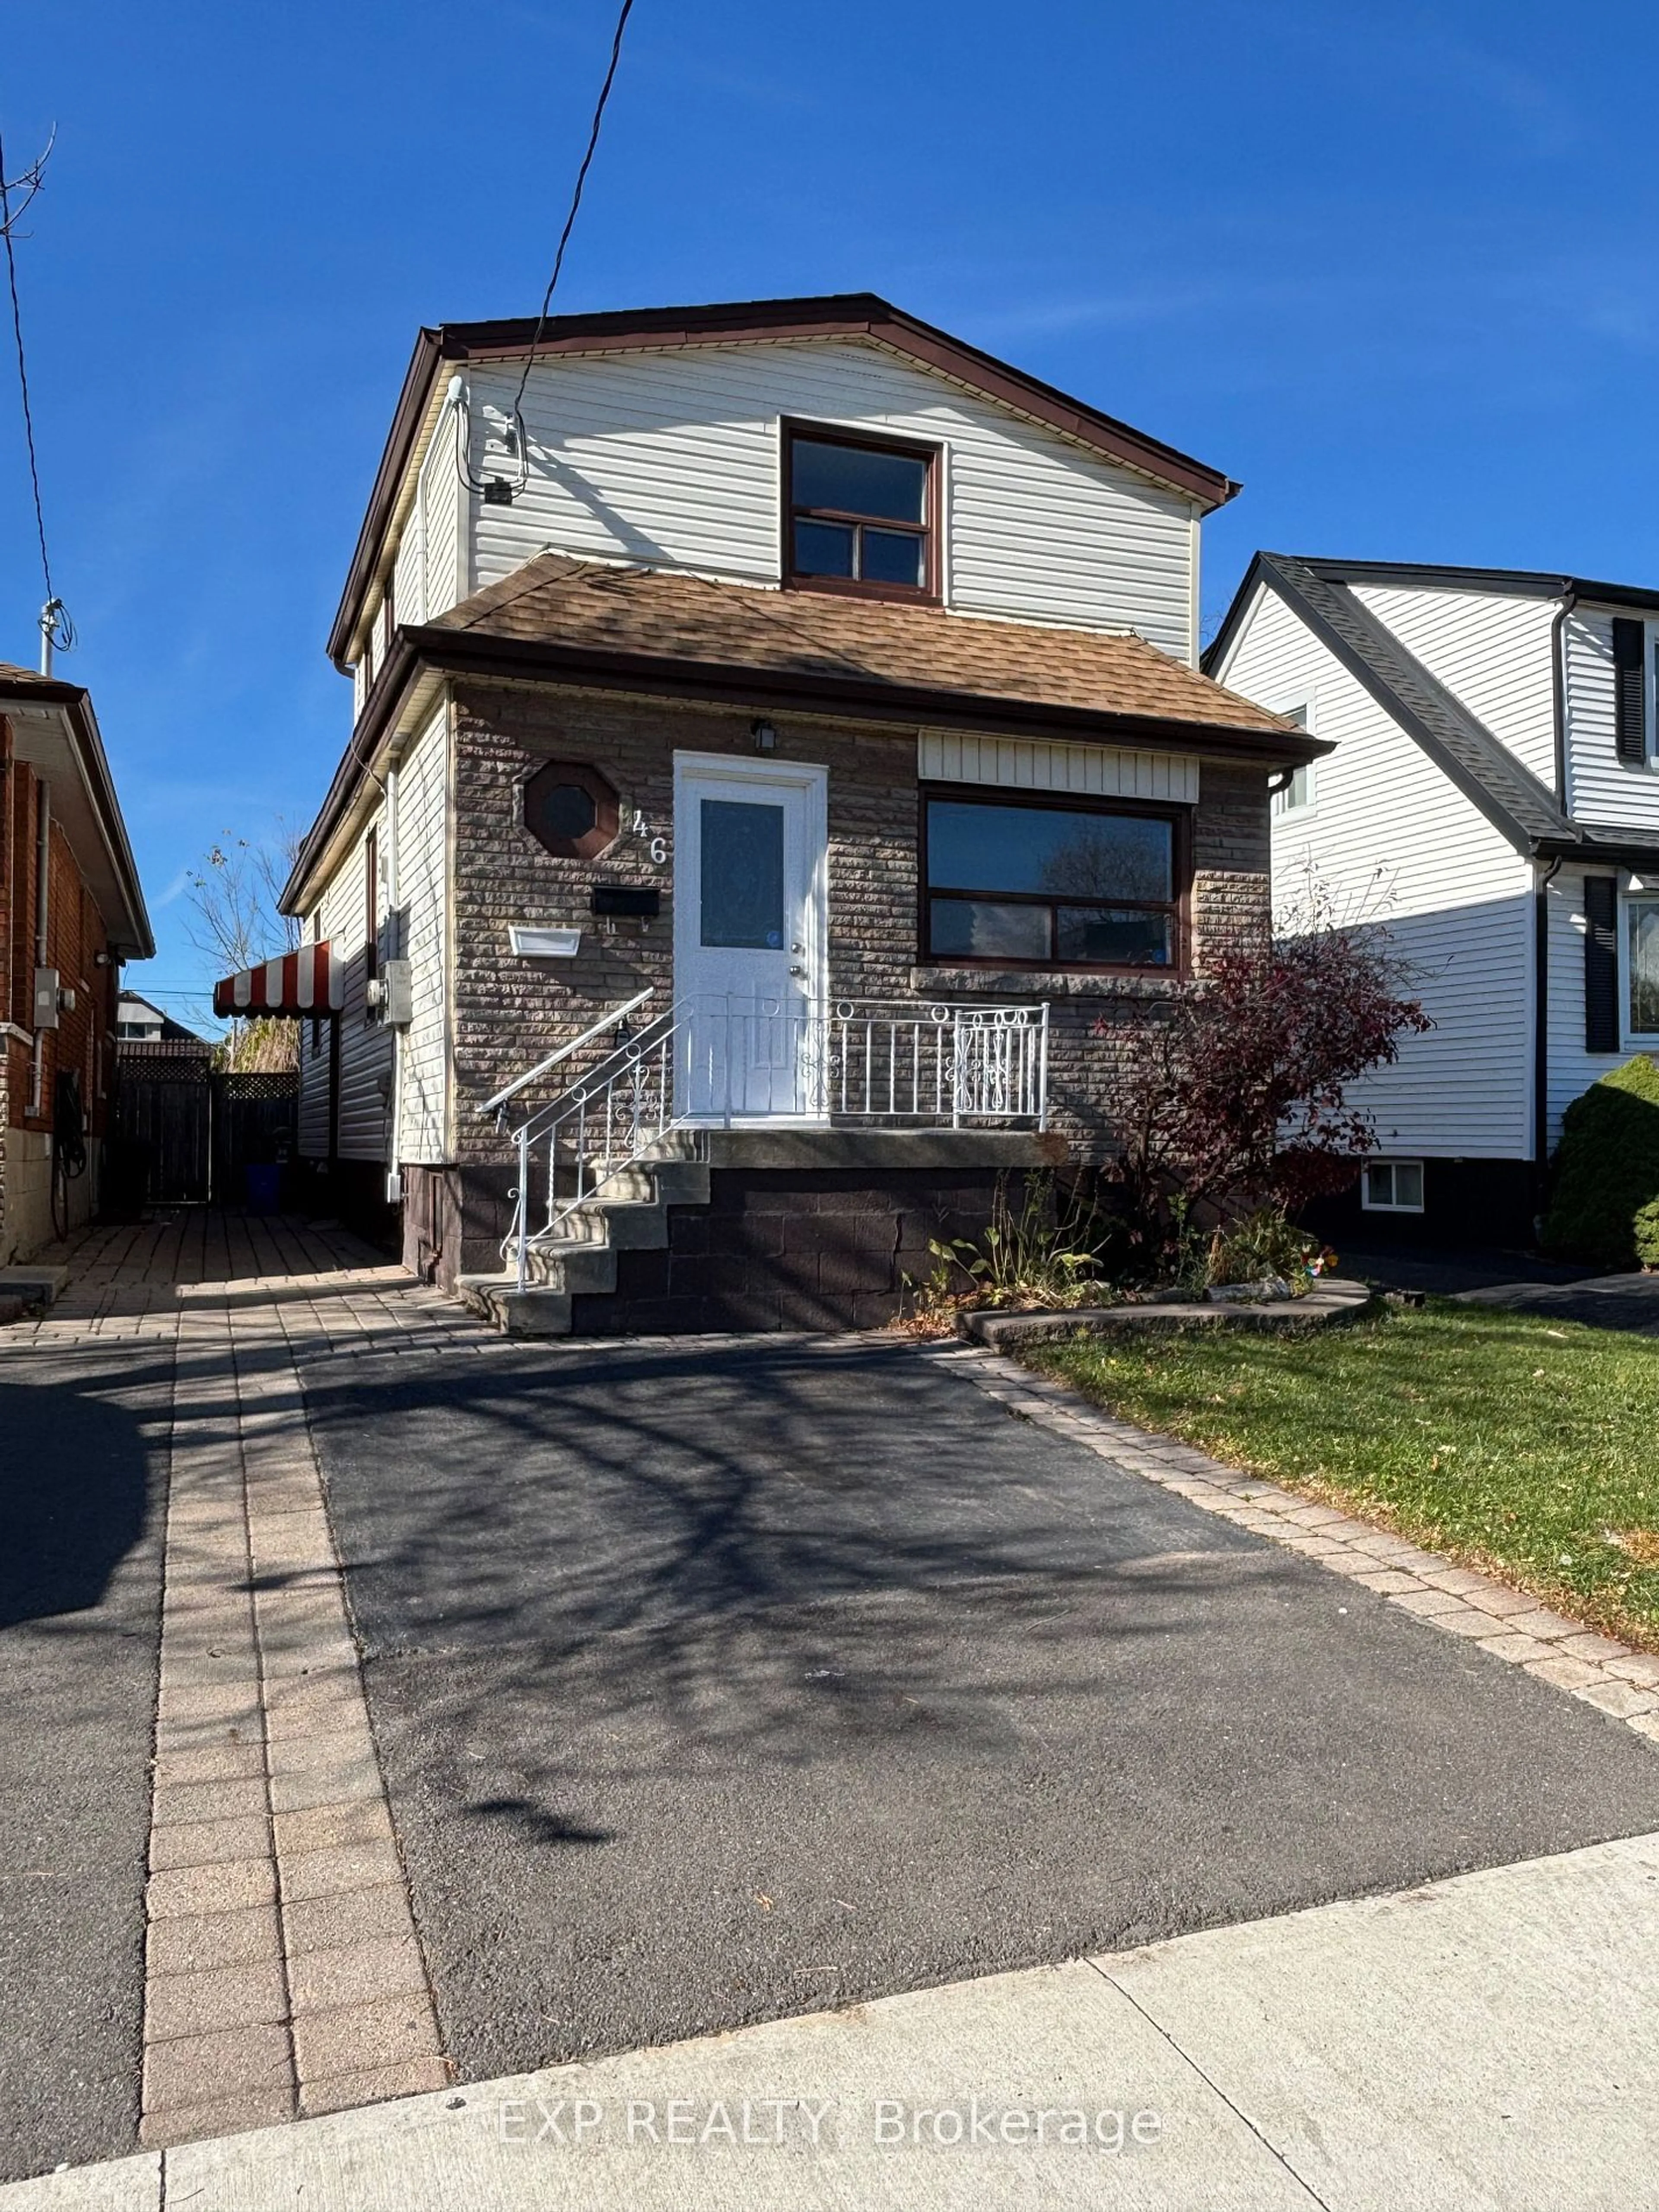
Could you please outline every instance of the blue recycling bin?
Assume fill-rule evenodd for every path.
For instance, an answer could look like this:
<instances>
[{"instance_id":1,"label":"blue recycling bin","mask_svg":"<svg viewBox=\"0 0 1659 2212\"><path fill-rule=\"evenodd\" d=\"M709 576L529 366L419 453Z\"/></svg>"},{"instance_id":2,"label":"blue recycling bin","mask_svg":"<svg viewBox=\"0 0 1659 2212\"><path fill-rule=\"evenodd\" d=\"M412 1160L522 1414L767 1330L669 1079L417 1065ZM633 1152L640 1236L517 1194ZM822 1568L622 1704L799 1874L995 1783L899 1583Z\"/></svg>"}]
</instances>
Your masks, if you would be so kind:
<instances>
[{"instance_id":1,"label":"blue recycling bin","mask_svg":"<svg viewBox=\"0 0 1659 2212\"><path fill-rule=\"evenodd\" d=\"M263 1214L274 1212L279 1209L282 1168L276 1164L249 1164L245 1170L247 1207L251 1212Z\"/></svg>"}]
</instances>

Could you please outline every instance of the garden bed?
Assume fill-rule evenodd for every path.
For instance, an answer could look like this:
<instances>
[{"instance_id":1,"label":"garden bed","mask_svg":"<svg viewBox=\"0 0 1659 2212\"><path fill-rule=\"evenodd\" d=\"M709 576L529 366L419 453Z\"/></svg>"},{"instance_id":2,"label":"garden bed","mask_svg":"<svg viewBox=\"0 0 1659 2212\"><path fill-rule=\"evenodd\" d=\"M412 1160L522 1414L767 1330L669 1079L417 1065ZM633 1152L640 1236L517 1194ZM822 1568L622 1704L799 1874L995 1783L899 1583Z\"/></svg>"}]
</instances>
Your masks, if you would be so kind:
<instances>
[{"instance_id":1,"label":"garden bed","mask_svg":"<svg viewBox=\"0 0 1659 2212\"><path fill-rule=\"evenodd\" d=\"M1301 1295L1220 1302L1165 1296L1103 1306L1012 1311L982 1308L963 1311L957 1319L957 1334L996 1349L1013 1352L1026 1345L1065 1338L1078 1333L1110 1336L1153 1333L1173 1334L1193 1329L1241 1329L1261 1332L1303 1333L1364 1313L1375 1296L1367 1284L1326 1277Z\"/></svg>"}]
</instances>

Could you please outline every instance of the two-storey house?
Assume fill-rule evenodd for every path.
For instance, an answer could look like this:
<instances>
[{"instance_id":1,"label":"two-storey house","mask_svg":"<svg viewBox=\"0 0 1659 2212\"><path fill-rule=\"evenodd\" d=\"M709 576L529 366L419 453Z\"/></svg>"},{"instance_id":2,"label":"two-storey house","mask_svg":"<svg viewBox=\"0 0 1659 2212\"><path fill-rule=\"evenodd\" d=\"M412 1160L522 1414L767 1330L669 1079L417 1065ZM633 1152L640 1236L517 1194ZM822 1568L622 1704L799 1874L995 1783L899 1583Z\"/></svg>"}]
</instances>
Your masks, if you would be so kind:
<instances>
[{"instance_id":1,"label":"two-storey house","mask_svg":"<svg viewBox=\"0 0 1659 2212\"><path fill-rule=\"evenodd\" d=\"M861 1323L887 1317L936 1237L982 1228L998 1173L1104 1155L1115 1004L1185 988L1218 948L1267 921L1271 778L1316 757L1320 741L1204 678L1196 664L1200 524L1237 488L1215 470L866 295L424 330L414 352L329 645L356 686L356 726L283 896L306 930L302 951L226 986L226 1004L281 1007L303 1019L301 1150L360 1200L398 1206L407 1260L519 1328L587 1330Z\"/></svg>"},{"instance_id":2,"label":"two-storey house","mask_svg":"<svg viewBox=\"0 0 1659 2212\"><path fill-rule=\"evenodd\" d=\"M1390 927L1435 1025L1355 1091L1374 1115L1381 1150L1362 1176L1350 1217L1366 1229L1430 1238L1528 1238L1566 1105L1633 1052L1659 1050L1659 738L1655 734L1659 592L1560 575L1301 558L1257 555L1204 662L1214 677L1302 724L1334 749L1285 780L1273 801L1273 868L1283 896L1311 868L1347 914L1376 915Z\"/></svg>"}]
</instances>

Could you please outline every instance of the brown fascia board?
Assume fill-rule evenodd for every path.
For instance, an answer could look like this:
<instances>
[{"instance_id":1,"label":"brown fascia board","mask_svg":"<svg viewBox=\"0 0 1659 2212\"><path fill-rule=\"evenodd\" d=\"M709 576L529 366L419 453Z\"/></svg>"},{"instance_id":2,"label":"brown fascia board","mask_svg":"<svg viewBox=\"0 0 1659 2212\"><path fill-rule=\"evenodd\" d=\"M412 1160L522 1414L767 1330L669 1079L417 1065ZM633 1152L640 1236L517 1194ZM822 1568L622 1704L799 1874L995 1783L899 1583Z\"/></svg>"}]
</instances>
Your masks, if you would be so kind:
<instances>
[{"instance_id":1,"label":"brown fascia board","mask_svg":"<svg viewBox=\"0 0 1659 2212\"><path fill-rule=\"evenodd\" d=\"M443 325L421 330L404 385L328 642L328 653L340 667L437 374L449 363L523 356L533 345L538 356L823 337L859 337L887 346L1192 497L1210 512L1234 498L1243 487L1226 475L868 293L552 318L538 335L533 318Z\"/></svg>"},{"instance_id":2,"label":"brown fascia board","mask_svg":"<svg viewBox=\"0 0 1659 2212\"><path fill-rule=\"evenodd\" d=\"M278 903L284 912L295 912L306 881L347 807L411 680L422 665L451 675L562 684L872 721L897 721L1001 735L1075 739L1204 755L1276 769L1314 760L1334 750L1334 744L1298 731L1279 732L848 678L557 645L539 640L507 639L442 628L400 626L313 828L305 840Z\"/></svg>"}]
</instances>

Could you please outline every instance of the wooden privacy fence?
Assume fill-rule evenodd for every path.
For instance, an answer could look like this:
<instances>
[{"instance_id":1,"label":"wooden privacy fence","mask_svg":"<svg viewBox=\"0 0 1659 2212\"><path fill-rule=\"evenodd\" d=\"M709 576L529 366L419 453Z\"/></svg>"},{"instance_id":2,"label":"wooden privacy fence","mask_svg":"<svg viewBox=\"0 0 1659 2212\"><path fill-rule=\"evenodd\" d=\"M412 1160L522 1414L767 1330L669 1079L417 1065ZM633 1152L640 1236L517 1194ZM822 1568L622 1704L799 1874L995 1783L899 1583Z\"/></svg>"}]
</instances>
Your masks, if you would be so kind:
<instances>
[{"instance_id":1,"label":"wooden privacy fence","mask_svg":"<svg viewBox=\"0 0 1659 2212\"><path fill-rule=\"evenodd\" d=\"M118 1050L111 1152L105 1176L107 1201L115 1211L130 1212L144 1204L210 1202L235 1207L245 1202L247 1166L284 1163L295 1156L300 1079L296 1072L240 1073L213 1069L207 1051L191 1046L127 1044Z\"/></svg>"}]
</instances>

